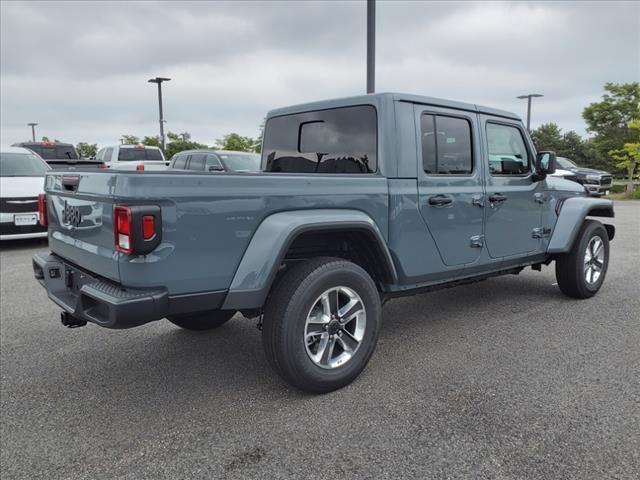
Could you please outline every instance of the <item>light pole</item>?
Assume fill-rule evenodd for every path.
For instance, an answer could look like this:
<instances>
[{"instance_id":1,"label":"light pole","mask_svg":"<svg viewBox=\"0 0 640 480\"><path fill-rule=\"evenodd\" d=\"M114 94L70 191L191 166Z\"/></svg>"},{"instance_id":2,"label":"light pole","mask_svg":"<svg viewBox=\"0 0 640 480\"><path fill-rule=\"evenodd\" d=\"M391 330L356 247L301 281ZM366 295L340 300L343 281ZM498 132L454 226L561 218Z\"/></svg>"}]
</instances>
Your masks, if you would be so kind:
<instances>
[{"instance_id":1,"label":"light pole","mask_svg":"<svg viewBox=\"0 0 640 480\"><path fill-rule=\"evenodd\" d=\"M367 93L375 93L375 9L376 5L375 0L367 0Z\"/></svg>"},{"instance_id":2,"label":"light pole","mask_svg":"<svg viewBox=\"0 0 640 480\"><path fill-rule=\"evenodd\" d=\"M32 133L32 141L35 142L35 126L39 125L37 124L39 123L28 123L27 125L31 127Z\"/></svg>"},{"instance_id":3,"label":"light pole","mask_svg":"<svg viewBox=\"0 0 640 480\"><path fill-rule=\"evenodd\" d=\"M527 121L526 126L527 124L527 129L530 133L531 130L530 128L531 108L531 100L532 98L536 98L543 97L543 95L541 94L525 94L527 95L523 95L516 97L519 99L527 99Z\"/></svg>"},{"instance_id":4,"label":"light pole","mask_svg":"<svg viewBox=\"0 0 640 480\"><path fill-rule=\"evenodd\" d=\"M159 116L160 130L160 135L161 147L164 153L165 149L164 125L162 102L162 93L161 86L162 82L172 80L169 78L160 77L156 77L148 80L149 83L156 83L158 87Z\"/></svg>"}]
</instances>

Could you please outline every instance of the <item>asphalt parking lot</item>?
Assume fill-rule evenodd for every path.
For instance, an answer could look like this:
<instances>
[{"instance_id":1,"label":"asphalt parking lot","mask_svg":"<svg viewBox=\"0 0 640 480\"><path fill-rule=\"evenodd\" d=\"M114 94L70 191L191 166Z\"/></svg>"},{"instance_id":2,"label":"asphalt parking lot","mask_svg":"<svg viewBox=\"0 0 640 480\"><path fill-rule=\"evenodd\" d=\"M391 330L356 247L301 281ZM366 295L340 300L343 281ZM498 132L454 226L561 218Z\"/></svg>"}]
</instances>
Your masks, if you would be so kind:
<instances>
[{"instance_id":1,"label":"asphalt parking lot","mask_svg":"<svg viewBox=\"0 0 640 480\"><path fill-rule=\"evenodd\" d=\"M47 248L44 242L15 242L0 245L1 281L1 478L129 478L378 478L633 479L640 471L640 202L618 202L614 222L617 228L607 280L598 296L584 301L569 300L558 291L552 267L415 297L395 300L384 306L384 328L370 365L353 385L324 396L308 396L289 387L267 366L256 324L238 316L218 330L203 333L182 331L165 320L127 331L109 331L91 325L70 331L59 323L59 311L32 277L31 254Z\"/></svg>"}]
</instances>

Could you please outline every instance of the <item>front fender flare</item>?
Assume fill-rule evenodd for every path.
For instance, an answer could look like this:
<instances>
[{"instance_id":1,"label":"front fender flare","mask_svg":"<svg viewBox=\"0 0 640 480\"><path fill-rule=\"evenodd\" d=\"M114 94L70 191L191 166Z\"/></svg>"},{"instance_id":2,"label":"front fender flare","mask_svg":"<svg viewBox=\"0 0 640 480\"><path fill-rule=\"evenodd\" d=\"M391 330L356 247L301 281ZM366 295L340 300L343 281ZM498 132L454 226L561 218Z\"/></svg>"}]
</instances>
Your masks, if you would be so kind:
<instances>
[{"instance_id":1,"label":"front fender flare","mask_svg":"<svg viewBox=\"0 0 640 480\"><path fill-rule=\"evenodd\" d=\"M605 217L614 218L613 202L611 200L587 197L571 197L562 202L556 224L548 246L548 253L553 254L569 252L584 221L587 216ZM605 225L610 239L613 239L615 228L611 225Z\"/></svg>"},{"instance_id":2,"label":"front fender flare","mask_svg":"<svg viewBox=\"0 0 640 480\"><path fill-rule=\"evenodd\" d=\"M322 209L320 210L300 210L276 213L265 218L258 227L247 248L237 269L222 308L235 310L259 308L263 306L279 267L290 245L299 234L312 230L335 230L354 229L365 230L374 236L378 247L385 257L386 267L393 282L397 281L397 275L392 258L382 235L373 219L359 210Z\"/></svg>"}]
</instances>

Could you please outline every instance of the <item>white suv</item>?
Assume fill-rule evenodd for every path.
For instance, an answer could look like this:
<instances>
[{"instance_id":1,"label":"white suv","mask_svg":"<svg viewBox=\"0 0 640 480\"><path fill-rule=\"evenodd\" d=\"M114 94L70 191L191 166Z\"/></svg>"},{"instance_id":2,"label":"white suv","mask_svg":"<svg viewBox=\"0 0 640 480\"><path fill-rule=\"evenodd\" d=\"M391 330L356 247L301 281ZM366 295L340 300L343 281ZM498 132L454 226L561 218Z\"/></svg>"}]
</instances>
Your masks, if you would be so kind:
<instances>
[{"instance_id":1,"label":"white suv","mask_svg":"<svg viewBox=\"0 0 640 480\"><path fill-rule=\"evenodd\" d=\"M104 162L107 168L123 170L162 170L166 169L169 163L165 158L161 149L154 146L147 146L140 143L135 145L117 145L102 148L96 155L96 159Z\"/></svg>"}]
</instances>

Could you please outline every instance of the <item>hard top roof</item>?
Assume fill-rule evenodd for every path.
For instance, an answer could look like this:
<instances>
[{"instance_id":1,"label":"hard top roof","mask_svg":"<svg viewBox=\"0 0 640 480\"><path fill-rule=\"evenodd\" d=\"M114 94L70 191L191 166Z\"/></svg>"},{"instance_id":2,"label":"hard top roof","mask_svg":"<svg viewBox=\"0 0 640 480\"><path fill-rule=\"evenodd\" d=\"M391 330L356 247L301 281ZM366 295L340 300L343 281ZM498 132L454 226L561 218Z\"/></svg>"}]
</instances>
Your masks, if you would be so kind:
<instances>
[{"instance_id":1,"label":"hard top roof","mask_svg":"<svg viewBox=\"0 0 640 480\"><path fill-rule=\"evenodd\" d=\"M433 106L469 111L508 118L512 119L521 120L519 116L514 113L489 107L444 99L418 95L390 92L379 93L332 99L289 106L272 110L268 113L268 117L314 110L340 107L349 105L364 104L375 104L385 99L390 99L394 101L400 101Z\"/></svg>"}]
</instances>

